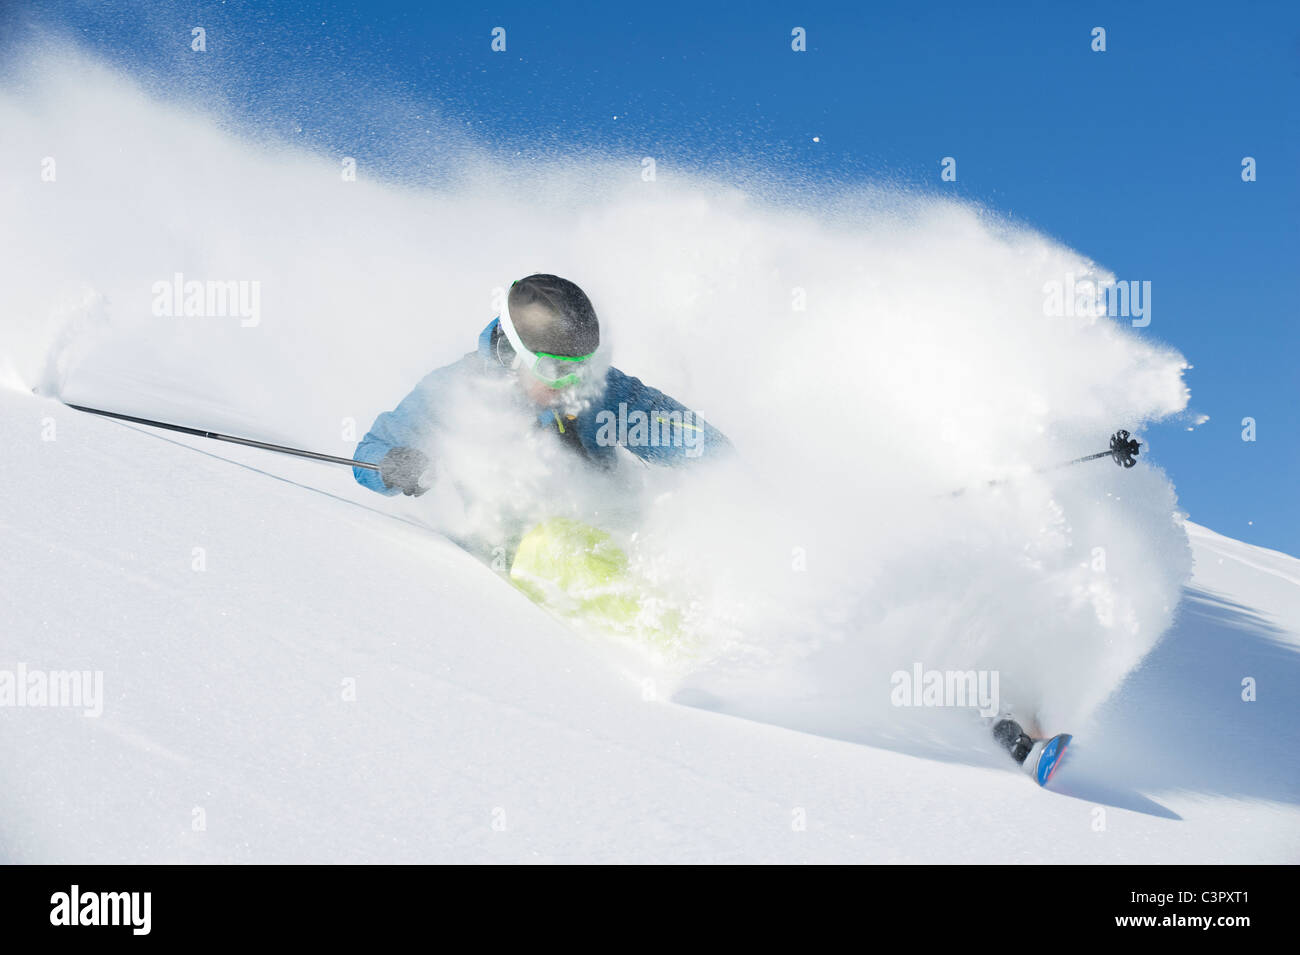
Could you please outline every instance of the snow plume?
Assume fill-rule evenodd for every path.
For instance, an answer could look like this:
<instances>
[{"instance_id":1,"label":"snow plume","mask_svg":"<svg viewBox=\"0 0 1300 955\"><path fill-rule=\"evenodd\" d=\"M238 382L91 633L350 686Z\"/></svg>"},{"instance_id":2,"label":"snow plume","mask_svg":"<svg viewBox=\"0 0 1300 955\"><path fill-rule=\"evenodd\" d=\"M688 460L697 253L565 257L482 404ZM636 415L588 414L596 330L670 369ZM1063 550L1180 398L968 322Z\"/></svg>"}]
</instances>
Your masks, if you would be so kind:
<instances>
[{"instance_id":1,"label":"snow plume","mask_svg":"<svg viewBox=\"0 0 1300 955\"><path fill-rule=\"evenodd\" d=\"M695 407L733 439L741 459L720 468L635 472L639 515L630 545L639 570L687 602L704 644L680 678L678 699L841 736L874 739L932 733L934 719L893 699L897 671L996 671L1002 701L1045 730L1077 729L1168 627L1190 560L1172 486L1151 459L1125 471L1104 460L1040 473L1034 469L1103 448L1117 426L1133 430L1185 408L1184 359L1116 319L1085 309L1048 309L1051 283L1091 281L1105 289L1112 277L1077 252L976 207L890 187L781 190L780 176L683 169L662 156L651 179L639 157L501 158L428 121L429 155L441 155L437 187L371 176L363 160L350 182L346 159L246 133L184 102L160 102L110 70L64 50L32 54L0 91L5 190L0 285L5 380L118 409L347 455L378 412L391 408L424 373L469 351L512 278L539 270L571 277L591 294L614 363ZM629 498L572 476L572 463L519 444L453 454L451 441L440 450L445 470L496 500L530 500L598 521ZM445 493L385 502L350 486L346 471L317 470L319 484L444 526ZM467 442L490 431L467 406L456 427Z\"/></svg>"}]
</instances>

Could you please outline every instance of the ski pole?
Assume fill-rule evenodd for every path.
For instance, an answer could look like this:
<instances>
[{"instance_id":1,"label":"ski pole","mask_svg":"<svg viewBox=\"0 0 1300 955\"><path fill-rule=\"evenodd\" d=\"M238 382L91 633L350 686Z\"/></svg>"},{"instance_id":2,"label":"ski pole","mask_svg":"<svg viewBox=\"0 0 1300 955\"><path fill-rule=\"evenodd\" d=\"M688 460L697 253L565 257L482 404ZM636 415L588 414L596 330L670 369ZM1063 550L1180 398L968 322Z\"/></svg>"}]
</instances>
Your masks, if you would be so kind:
<instances>
[{"instance_id":1,"label":"ski pole","mask_svg":"<svg viewBox=\"0 0 1300 955\"><path fill-rule=\"evenodd\" d=\"M153 420L65 402L68 407L82 412L205 438L237 444L326 462L346 465L376 471L380 470L378 465L347 458L293 448L285 446Z\"/></svg>"},{"instance_id":2,"label":"ski pole","mask_svg":"<svg viewBox=\"0 0 1300 955\"><path fill-rule=\"evenodd\" d=\"M1108 449L1056 464L1034 469L1031 473L1043 473L1103 457L1111 457L1119 467L1128 468L1135 466L1141 443L1132 438L1129 431L1120 429L1111 436ZM981 486L990 487L1008 483L1012 478L990 480ZM952 497L961 495L970 488L962 488L950 493Z\"/></svg>"},{"instance_id":3,"label":"ski pole","mask_svg":"<svg viewBox=\"0 0 1300 955\"><path fill-rule=\"evenodd\" d=\"M1087 455L1054 465L1038 469L1039 472L1057 469L1084 462L1108 456L1114 459L1116 464L1125 468L1130 468L1135 465L1141 443L1133 438L1127 430L1119 430L1111 437L1108 449L1093 454Z\"/></svg>"}]
</instances>

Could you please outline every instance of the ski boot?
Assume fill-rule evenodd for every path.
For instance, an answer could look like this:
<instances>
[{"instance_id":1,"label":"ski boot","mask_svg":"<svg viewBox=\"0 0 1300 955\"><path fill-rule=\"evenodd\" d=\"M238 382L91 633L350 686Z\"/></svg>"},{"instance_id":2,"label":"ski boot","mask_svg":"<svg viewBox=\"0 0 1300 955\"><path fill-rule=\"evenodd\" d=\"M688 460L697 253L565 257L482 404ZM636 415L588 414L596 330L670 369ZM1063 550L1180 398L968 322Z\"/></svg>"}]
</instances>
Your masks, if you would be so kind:
<instances>
[{"instance_id":1,"label":"ski boot","mask_svg":"<svg viewBox=\"0 0 1300 955\"><path fill-rule=\"evenodd\" d=\"M1009 718L1001 718L991 727L995 739L1012 757L1019 764L1023 765L1035 742L1031 737L1026 734L1018 723Z\"/></svg>"},{"instance_id":2,"label":"ski boot","mask_svg":"<svg viewBox=\"0 0 1300 955\"><path fill-rule=\"evenodd\" d=\"M1059 734L1050 738L1036 739L1027 735L1016 721L1007 717L1000 717L994 724L992 729L995 739L1040 786L1047 784L1058 766L1072 738L1070 734Z\"/></svg>"}]
</instances>

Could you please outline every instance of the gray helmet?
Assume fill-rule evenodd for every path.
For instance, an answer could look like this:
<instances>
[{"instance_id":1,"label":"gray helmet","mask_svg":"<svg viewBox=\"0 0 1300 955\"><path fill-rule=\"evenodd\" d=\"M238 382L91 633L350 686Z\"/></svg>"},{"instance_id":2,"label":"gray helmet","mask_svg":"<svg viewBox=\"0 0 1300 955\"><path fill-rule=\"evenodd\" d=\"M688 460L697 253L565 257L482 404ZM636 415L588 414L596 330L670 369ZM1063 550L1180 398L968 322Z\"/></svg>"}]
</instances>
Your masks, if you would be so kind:
<instances>
[{"instance_id":1,"label":"gray helmet","mask_svg":"<svg viewBox=\"0 0 1300 955\"><path fill-rule=\"evenodd\" d=\"M599 324L594 308L586 294L574 282L549 274L533 274L513 282L508 294L508 311L524 345L534 352L573 357L587 356L595 352L600 344Z\"/></svg>"}]
</instances>

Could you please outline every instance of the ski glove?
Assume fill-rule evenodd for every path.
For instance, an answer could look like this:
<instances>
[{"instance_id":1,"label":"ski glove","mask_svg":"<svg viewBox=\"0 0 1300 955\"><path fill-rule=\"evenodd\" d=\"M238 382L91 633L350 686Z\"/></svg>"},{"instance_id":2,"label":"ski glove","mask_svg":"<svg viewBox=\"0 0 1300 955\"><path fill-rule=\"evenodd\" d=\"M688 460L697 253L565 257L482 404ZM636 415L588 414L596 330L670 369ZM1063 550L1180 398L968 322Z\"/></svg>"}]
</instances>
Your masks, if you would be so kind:
<instances>
[{"instance_id":1,"label":"ski glove","mask_svg":"<svg viewBox=\"0 0 1300 955\"><path fill-rule=\"evenodd\" d=\"M407 447L396 447L389 450L379 464L379 473L382 480L387 487L401 490L403 494L410 496L418 496L426 492L432 484L433 474L432 464L427 456L418 450Z\"/></svg>"}]
</instances>

